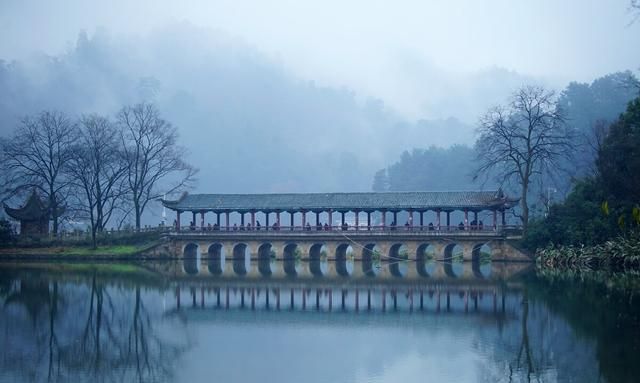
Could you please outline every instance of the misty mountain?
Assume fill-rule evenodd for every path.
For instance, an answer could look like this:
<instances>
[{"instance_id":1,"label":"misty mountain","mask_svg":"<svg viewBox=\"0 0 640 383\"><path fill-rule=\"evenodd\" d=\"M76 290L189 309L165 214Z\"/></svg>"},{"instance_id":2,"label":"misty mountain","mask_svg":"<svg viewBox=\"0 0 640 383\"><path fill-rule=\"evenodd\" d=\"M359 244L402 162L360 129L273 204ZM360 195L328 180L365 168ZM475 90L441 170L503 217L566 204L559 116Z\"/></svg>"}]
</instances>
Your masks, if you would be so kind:
<instances>
[{"instance_id":1,"label":"misty mountain","mask_svg":"<svg viewBox=\"0 0 640 383\"><path fill-rule=\"evenodd\" d=\"M59 56L38 55L24 61L0 62L0 134L7 135L22 116L45 109L61 110L72 115L95 112L112 116L121 106L143 100L155 102L165 118L178 126L187 159L200 169L198 192L288 192L369 190L373 174L407 149L435 146L447 147L455 143L471 145L474 141L473 126L447 114L455 115L456 106L451 104L441 119L409 121L377 99L366 99L347 88L326 87L294 76L282 64L245 42L219 32L181 23L167 26L142 37L121 38L112 36L105 29L98 29L91 37L81 31L75 44ZM471 88L481 90L487 87L493 72L486 77L480 76ZM438 94L435 88L424 93Z\"/></svg>"}]
</instances>

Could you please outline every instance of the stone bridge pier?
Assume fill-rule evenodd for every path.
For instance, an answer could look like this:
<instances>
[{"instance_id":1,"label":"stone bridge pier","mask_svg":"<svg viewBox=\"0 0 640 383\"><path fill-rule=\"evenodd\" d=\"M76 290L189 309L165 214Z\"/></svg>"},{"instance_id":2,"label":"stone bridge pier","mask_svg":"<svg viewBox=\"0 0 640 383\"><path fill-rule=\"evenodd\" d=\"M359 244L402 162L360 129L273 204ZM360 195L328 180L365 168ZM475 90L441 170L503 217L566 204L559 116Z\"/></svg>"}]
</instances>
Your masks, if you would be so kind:
<instances>
[{"instance_id":1,"label":"stone bridge pier","mask_svg":"<svg viewBox=\"0 0 640 383\"><path fill-rule=\"evenodd\" d=\"M503 239L481 238L433 238L429 239L403 238L361 238L355 239L333 238L219 238L204 236L195 236L191 238L173 238L173 245L176 257L183 260L184 270L187 274L232 275L251 277L271 276L276 277L296 276L301 277L311 277L324 275L349 276L363 276L390 273L389 275L412 274L419 276L427 263L432 262L464 261L479 262L481 258L495 262L512 261L531 262L529 256L521 252ZM405 261L417 264L419 267L406 267ZM353 262L358 262L358 267L353 266ZM436 272L447 273L445 269Z\"/></svg>"}]
</instances>

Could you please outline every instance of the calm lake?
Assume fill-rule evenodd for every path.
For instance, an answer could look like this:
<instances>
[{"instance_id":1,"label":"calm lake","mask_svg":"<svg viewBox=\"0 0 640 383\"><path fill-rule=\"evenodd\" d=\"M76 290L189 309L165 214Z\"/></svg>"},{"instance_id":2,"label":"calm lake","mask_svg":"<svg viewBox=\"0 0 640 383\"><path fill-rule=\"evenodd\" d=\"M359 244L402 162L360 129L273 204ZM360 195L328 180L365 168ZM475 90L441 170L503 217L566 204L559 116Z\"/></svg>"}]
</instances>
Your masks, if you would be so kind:
<instances>
[{"instance_id":1,"label":"calm lake","mask_svg":"<svg viewBox=\"0 0 640 383\"><path fill-rule=\"evenodd\" d=\"M188 274L182 261L131 264L41 263L0 263L0 382L62 381L75 382L443 382L640 382L640 303L637 293L576 276L536 274L529 264L431 264L429 273L411 273L416 263L401 264L396 273L386 273L387 265L373 266L381 272L320 277L300 273L299 277L274 272L269 278L249 272L244 276L204 273ZM638 285L634 276L621 278L620 284ZM348 265L349 271L370 267L357 262ZM271 261L268 268L280 271L285 265ZM310 267L303 262L294 266L301 270ZM248 269L260 267L249 262Z\"/></svg>"}]
</instances>

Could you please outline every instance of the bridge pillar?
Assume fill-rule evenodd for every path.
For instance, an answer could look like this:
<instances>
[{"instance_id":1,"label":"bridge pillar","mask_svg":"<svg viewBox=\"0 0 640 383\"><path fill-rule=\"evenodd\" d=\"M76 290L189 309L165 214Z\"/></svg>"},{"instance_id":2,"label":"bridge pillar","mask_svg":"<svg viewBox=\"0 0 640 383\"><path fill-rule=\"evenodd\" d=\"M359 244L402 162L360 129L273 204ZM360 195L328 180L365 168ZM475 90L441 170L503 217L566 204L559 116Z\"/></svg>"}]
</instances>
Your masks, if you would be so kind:
<instances>
[{"instance_id":1,"label":"bridge pillar","mask_svg":"<svg viewBox=\"0 0 640 383\"><path fill-rule=\"evenodd\" d=\"M417 258L417 251L419 244L419 243L414 241L404 243L405 247L406 246L408 254L408 259L411 260L416 260Z\"/></svg>"},{"instance_id":2,"label":"bridge pillar","mask_svg":"<svg viewBox=\"0 0 640 383\"><path fill-rule=\"evenodd\" d=\"M436 241L430 244L434 247L434 255L436 260L443 260L445 257L445 248L448 243L447 243L443 241Z\"/></svg>"},{"instance_id":3,"label":"bridge pillar","mask_svg":"<svg viewBox=\"0 0 640 383\"><path fill-rule=\"evenodd\" d=\"M461 244L463 251L463 260L466 261L472 261L473 255L473 250L477 243L469 241L465 241L465 242Z\"/></svg>"},{"instance_id":4,"label":"bridge pillar","mask_svg":"<svg viewBox=\"0 0 640 383\"><path fill-rule=\"evenodd\" d=\"M197 243L199 251L200 256L199 263L199 273L197 274L202 275L209 274L208 265L208 259L209 255L208 253L209 247L211 243L202 241Z\"/></svg>"}]
</instances>

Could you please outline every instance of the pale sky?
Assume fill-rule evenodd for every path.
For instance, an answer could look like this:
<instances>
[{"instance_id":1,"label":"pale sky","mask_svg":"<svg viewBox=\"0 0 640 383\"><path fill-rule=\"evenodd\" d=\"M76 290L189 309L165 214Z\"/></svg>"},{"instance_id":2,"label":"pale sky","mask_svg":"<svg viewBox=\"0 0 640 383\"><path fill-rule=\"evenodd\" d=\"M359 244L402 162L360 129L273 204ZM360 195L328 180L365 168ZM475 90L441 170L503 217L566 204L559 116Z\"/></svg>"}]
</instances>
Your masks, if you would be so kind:
<instances>
[{"instance_id":1,"label":"pale sky","mask_svg":"<svg viewBox=\"0 0 640 383\"><path fill-rule=\"evenodd\" d=\"M36 52L59 54L73 45L81 28L91 34L101 26L117 37L141 37L166 24L184 21L242 39L290 69L299 77L332 86L348 86L361 95L379 97L409 117L418 118L424 114L420 104L411 100L441 76L463 79L480 71L502 68L562 86L569 80L588 81L614 71L640 68L640 21L631 24L632 16L629 12L629 0L501 0L415 1L335 0L311 1L278 0L264 1L183 1L150 0L142 1L114 0L95 2L80 0L54 1L0 0L0 58L6 60L25 58Z\"/></svg>"}]
</instances>

